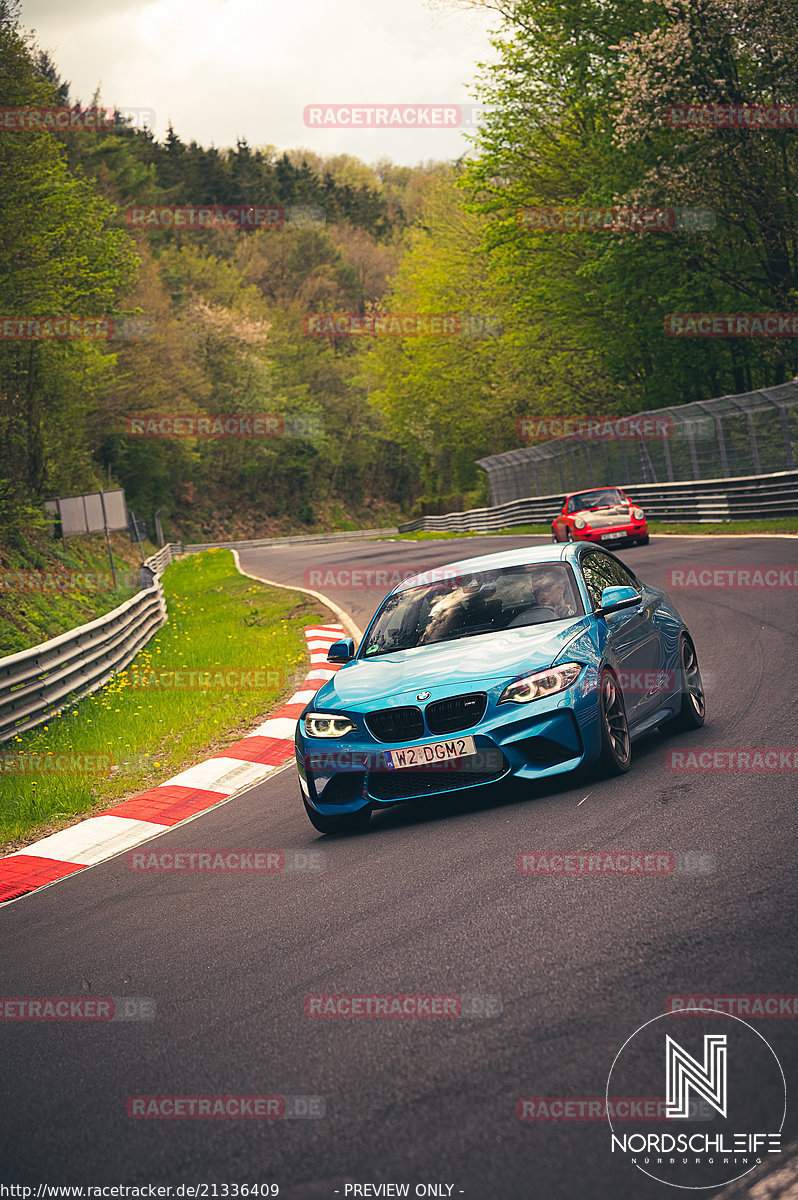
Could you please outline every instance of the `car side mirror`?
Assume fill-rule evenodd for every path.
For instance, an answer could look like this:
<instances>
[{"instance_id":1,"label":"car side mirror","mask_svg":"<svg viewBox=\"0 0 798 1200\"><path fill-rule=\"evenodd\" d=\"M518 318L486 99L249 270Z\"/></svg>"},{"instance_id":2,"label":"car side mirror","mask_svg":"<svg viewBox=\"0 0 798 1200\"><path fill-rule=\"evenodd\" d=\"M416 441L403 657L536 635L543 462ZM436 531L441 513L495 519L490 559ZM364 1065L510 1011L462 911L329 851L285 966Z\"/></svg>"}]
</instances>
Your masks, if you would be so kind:
<instances>
[{"instance_id":1,"label":"car side mirror","mask_svg":"<svg viewBox=\"0 0 798 1200\"><path fill-rule=\"evenodd\" d=\"M348 638L335 642L330 646L327 657L327 661L331 663L343 664L347 663L353 659L355 654L354 642L352 638Z\"/></svg>"},{"instance_id":2,"label":"car side mirror","mask_svg":"<svg viewBox=\"0 0 798 1200\"><path fill-rule=\"evenodd\" d=\"M596 617L601 617L613 612L639 606L642 602L641 597L632 587L624 586L613 586L602 589L600 606L595 611Z\"/></svg>"}]
</instances>

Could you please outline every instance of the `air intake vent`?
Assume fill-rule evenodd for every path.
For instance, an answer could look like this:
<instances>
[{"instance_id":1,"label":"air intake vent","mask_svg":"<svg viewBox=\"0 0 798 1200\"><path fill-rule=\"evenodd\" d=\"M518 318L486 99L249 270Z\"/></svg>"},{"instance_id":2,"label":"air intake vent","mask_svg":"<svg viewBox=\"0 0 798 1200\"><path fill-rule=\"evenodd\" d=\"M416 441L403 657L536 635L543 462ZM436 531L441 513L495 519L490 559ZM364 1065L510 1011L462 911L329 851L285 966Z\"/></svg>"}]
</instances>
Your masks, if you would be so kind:
<instances>
[{"instance_id":1,"label":"air intake vent","mask_svg":"<svg viewBox=\"0 0 798 1200\"><path fill-rule=\"evenodd\" d=\"M454 769L443 771L431 769L412 770L404 769L384 772L371 771L368 776L367 791L372 798L387 802L411 799L439 793L471 788L495 782L507 773L509 765L503 755L488 763L478 754L452 765Z\"/></svg>"},{"instance_id":2,"label":"air intake vent","mask_svg":"<svg viewBox=\"0 0 798 1200\"><path fill-rule=\"evenodd\" d=\"M420 708L408 706L380 710L366 716L366 723L371 733L377 740L388 743L413 740L424 737L424 725Z\"/></svg>"},{"instance_id":3,"label":"air intake vent","mask_svg":"<svg viewBox=\"0 0 798 1200\"><path fill-rule=\"evenodd\" d=\"M447 734L469 728L479 722L484 714L487 702L487 695L483 691L433 702L426 707L425 716L429 730L434 734Z\"/></svg>"}]
</instances>

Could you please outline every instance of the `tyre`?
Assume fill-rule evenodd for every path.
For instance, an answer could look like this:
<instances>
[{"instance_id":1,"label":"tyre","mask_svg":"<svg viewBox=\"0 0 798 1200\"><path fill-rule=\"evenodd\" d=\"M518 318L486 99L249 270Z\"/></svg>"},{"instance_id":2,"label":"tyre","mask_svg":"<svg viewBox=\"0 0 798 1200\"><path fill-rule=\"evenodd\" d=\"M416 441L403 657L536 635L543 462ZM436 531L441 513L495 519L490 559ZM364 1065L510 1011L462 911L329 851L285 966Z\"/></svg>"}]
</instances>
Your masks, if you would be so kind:
<instances>
[{"instance_id":1,"label":"tyre","mask_svg":"<svg viewBox=\"0 0 798 1200\"><path fill-rule=\"evenodd\" d=\"M624 698L615 676L609 669L605 668L600 672L598 702L601 739L601 750L596 766L599 773L605 775L618 775L628 772L631 762L631 742Z\"/></svg>"},{"instance_id":2,"label":"tyre","mask_svg":"<svg viewBox=\"0 0 798 1200\"><path fill-rule=\"evenodd\" d=\"M329 816L321 814L311 807L303 795L302 798L306 813L311 823L319 832L327 834L346 834L359 832L365 830L369 823L372 809L368 806L354 813L348 813L337 816Z\"/></svg>"},{"instance_id":3,"label":"tyre","mask_svg":"<svg viewBox=\"0 0 798 1200\"><path fill-rule=\"evenodd\" d=\"M702 727L705 722L705 695L695 647L688 635L683 634L680 640L680 663L682 696L680 710L671 723L671 728L678 730L690 730Z\"/></svg>"},{"instance_id":4,"label":"tyre","mask_svg":"<svg viewBox=\"0 0 798 1200\"><path fill-rule=\"evenodd\" d=\"M638 539L638 545L648 545L650 541L650 537L647 533L643 538Z\"/></svg>"}]
</instances>

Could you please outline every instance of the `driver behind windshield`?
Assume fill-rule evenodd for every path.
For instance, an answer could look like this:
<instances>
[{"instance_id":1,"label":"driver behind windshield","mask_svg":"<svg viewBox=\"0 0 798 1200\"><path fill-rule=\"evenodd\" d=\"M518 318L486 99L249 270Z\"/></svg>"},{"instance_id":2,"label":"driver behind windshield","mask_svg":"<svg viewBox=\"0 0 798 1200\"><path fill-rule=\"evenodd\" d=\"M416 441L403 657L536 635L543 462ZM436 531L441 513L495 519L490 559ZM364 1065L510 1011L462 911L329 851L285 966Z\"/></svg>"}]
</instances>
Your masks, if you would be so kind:
<instances>
[{"instance_id":1,"label":"driver behind windshield","mask_svg":"<svg viewBox=\"0 0 798 1200\"><path fill-rule=\"evenodd\" d=\"M537 576L534 581L534 587L536 599L541 606L551 608L559 619L576 615L576 609L566 596L566 576L560 571Z\"/></svg>"},{"instance_id":2,"label":"driver behind windshield","mask_svg":"<svg viewBox=\"0 0 798 1200\"><path fill-rule=\"evenodd\" d=\"M419 644L426 644L444 639L454 630L464 625L476 625L490 618L491 610L487 600L495 593L495 586L486 584L477 578L470 578L462 585L437 598L431 606L426 628L419 639Z\"/></svg>"}]
</instances>

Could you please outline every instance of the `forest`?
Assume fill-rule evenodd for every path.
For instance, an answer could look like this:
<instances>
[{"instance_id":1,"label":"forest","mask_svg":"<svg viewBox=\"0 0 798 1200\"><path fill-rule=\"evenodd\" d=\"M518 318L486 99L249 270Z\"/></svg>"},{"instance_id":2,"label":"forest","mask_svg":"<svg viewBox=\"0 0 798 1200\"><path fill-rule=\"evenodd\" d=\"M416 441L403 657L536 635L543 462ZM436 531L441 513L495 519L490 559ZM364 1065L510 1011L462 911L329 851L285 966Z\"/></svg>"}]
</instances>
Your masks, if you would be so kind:
<instances>
[{"instance_id":1,"label":"forest","mask_svg":"<svg viewBox=\"0 0 798 1200\"><path fill-rule=\"evenodd\" d=\"M119 485L151 534L159 511L168 537L190 541L379 526L412 515L486 503L488 487L475 459L519 446L519 422L529 417L624 414L777 384L797 374L794 337L676 337L675 313L791 313L796 307L798 121L709 123L683 119L716 106L785 110L798 98L798 5L785 0L497 0L496 60L473 83L484 120L461 160L403 165L265 146L203 147L171 127L161 142L119 111L98 131L0 127L0 553L41 525L44 500ZM103 97L75 98L50 54L24 29L14 0L0 0L0 110L101 110Z\"/></svg>"}]
</instances>

